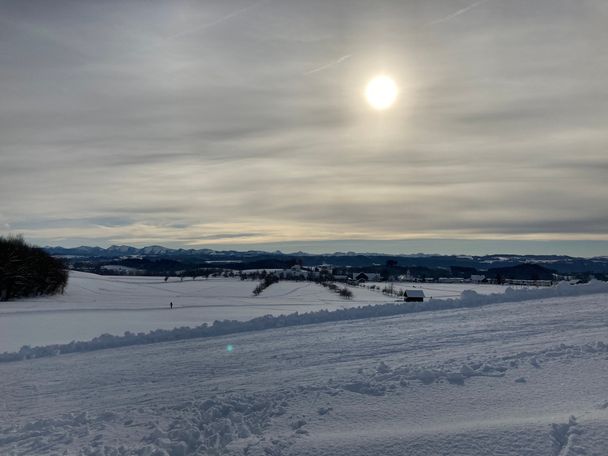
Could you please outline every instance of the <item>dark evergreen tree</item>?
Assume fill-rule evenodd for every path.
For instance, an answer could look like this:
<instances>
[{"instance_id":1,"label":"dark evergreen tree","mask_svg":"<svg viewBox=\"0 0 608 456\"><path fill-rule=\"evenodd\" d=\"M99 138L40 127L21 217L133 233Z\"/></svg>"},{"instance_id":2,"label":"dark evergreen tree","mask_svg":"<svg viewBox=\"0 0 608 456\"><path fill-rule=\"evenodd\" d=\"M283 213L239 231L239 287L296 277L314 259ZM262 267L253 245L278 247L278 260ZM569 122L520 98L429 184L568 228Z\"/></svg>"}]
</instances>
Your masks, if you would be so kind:
<instances>
[{"instance_id":1,"label":"dark evergreen tree","mask_svg":"<svg viewBox=\"0 0 608 456\"><path fill-rule=\"evenodd\" d=\"M40 295L63 293L68 281L68 271L64 262L51 256L42 249L28 244L19 236L5 238L0 236L0 301Z\"/></svg>"}]
</instances>

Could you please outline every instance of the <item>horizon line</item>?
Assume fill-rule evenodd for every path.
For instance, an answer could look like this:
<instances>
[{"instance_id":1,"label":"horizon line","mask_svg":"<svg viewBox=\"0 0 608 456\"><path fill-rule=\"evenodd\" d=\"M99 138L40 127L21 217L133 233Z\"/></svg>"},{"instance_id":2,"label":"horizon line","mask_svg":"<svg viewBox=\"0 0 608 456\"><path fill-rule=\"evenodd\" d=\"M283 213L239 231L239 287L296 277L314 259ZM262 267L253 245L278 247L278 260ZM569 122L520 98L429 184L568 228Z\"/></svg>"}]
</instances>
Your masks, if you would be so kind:
<instances>
[{"instance_id":1,"label":"horizon line","mask_svg":"<svg viewBox=\"0 0 608 456\"><path fill-rule=\"evenodd\" d=\"M498 255L555 256L567 256L579 258L596 258L608 256L608 241L598 240L495 240L483 239L477 240L447 239L371 240L305 240L251 243L241 243L198 245L168 242L166 245L141 243L128 244L110 241L96 245L81 243L65 240L70 246L45 244L43 248L58 248L71 249L83 247L106 249L113 247L128 247L139 249L150 247L159 247L170 250L190 250L199 251L203 250L244 252L257 251L268 253L320 255L347 254L370 254L386 256L413 256L417 255L438 256L494 256Z\"/></svg>"}]
</instances>

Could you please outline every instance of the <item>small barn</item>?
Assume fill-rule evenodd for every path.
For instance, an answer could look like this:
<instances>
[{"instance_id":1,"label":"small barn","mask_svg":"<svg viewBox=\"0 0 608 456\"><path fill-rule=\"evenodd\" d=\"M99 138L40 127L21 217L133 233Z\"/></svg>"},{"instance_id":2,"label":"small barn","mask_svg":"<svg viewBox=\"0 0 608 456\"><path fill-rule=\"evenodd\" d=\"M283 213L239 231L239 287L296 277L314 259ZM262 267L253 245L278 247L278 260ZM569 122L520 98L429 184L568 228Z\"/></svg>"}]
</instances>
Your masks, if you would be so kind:
<instances>
[{"instance_id":1,"label":"small barn","mask_svg":"<svg viewBox=\"0 0 608 456\"><path fill-rule=\"evenodd\" d=\"M424 292L423 290L405 290L404 293L404 298L405 302L423 302L425 297Z\"/></svg>"}]
</instances>

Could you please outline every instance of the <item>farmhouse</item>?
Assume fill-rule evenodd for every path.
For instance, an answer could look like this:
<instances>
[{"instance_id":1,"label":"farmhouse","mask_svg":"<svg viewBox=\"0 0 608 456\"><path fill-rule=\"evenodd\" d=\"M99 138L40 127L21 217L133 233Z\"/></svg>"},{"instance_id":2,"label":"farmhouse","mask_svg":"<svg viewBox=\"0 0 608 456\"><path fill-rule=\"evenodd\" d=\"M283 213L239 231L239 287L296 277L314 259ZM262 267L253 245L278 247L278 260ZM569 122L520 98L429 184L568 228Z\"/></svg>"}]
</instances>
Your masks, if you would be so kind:
<instances>
[{"instance_id":1,"label":"farmhouse","mask_svg":"<svg viewBox=\"0 0 608 456\"><path fill-rule=\"evenodd\" d=\"M361 272L359 273L355 273L353 277L354 280L360 283L363 283L369 281L377 281L381 280L380 274L376 273L369 273Z\"/></svg>"},{"instance_id":2,"label":"farmhouse","mask_svg":"<svg viewBox=\"0 0 608 456\"><path fill-rule=\"evenodd\" d=\"M404 295L404 300L407 302L423 302L425 297L424 292L423 290L405 290Z\"/></svg>"}]
</instances>

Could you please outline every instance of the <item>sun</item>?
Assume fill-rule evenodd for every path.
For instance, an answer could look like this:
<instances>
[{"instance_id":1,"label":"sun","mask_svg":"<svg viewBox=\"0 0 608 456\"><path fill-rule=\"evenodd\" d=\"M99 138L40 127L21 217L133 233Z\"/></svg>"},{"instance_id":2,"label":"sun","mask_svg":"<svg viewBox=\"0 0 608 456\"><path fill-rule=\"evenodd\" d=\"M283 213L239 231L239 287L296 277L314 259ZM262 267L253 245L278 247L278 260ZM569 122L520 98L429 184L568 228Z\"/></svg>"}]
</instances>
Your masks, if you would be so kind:
<instances>
[{"instance_id":1,"label":"sun","mask_svg":"<svg viewBox=\"0 0 608 456\"><path fill-rule=\"evenodd\" d=\"M378 75L370 80L367 84L365 90L365 98L371 107L377 110L385 110L393 106L397 99L399 92L397 85L391 77L387 75Z\"/></svg>"}]
</instances>

